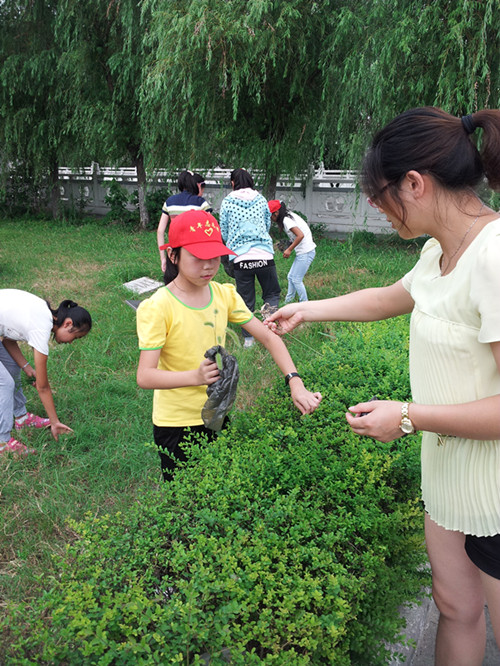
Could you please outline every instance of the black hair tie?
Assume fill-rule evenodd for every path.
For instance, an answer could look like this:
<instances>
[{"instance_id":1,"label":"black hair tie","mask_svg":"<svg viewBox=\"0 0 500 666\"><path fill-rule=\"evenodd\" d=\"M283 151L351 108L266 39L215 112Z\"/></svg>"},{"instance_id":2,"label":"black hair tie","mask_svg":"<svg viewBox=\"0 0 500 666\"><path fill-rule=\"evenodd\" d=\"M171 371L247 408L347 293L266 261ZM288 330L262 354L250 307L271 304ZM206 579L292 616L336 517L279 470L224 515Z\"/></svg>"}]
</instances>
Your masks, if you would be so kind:
<instances>
[{"instance_id":1,"label":"black hair tie","mask_svg":"<svg viewBox=\"0 0 500 666\"><path fill-rule=\"evenodd\" d=\"M461 117L461 121L464 128L467 134L471 134L475 132L476 126L472 117L473 116L469 114Z\"/></svg>"}]
</instances>

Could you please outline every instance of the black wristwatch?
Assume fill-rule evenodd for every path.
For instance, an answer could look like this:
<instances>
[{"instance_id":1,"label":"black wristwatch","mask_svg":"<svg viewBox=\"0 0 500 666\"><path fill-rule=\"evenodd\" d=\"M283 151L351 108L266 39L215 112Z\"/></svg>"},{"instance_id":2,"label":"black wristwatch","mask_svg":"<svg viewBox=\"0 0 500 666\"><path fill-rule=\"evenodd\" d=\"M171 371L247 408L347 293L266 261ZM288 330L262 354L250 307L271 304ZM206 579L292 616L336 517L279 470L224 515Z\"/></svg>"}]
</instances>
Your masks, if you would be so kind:
<instances>
[{"instance_id":1,"label":"black wristwatch","mask_svg":"<svg viewBox=\"0 0 500 666\"><path fill-rule=\"evenodd\" d=\"M288 373L285 377L285 383L288 387L290 380L294 377L300 377L299 373L295 372L290 372L292 373Z\"/></svg>"}]
</instances>

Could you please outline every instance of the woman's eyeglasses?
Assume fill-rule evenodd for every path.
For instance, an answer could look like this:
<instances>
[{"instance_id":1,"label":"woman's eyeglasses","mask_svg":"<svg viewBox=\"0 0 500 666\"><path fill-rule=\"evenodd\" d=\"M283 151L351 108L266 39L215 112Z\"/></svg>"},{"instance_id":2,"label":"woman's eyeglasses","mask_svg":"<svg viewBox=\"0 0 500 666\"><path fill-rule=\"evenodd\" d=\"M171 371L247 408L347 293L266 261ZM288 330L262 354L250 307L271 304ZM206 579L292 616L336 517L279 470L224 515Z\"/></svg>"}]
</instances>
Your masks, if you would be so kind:
<instances>
[{"instance_id":1,"label":"woman's eyeglasses","mask_svg":"<svg viewBox=\"0 0 500 666\"><path fill-rule=\"evenodd\" d=\"M379 208L379 205L375 202L378 201L383 194L389 187L397 182L397 181L392 180L394 181L390 181L375 194L370 197L367 198L367 200L368 204L374 208Z\"/></svg>"}]
</instances>

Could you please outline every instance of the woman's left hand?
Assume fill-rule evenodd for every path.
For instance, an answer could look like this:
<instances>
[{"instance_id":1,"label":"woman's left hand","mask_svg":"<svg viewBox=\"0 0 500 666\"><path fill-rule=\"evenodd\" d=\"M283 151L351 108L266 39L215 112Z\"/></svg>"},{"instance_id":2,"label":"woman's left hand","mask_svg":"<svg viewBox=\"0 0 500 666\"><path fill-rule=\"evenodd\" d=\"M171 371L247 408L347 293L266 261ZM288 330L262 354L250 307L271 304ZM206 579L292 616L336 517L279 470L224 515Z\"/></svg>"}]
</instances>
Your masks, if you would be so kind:
<instances>
[{"instance_id":1,"label":"woman's left hand","mask_svg":"<svg viewBox=\"0 0 500 666\"><path fill-rule=\"evenodd\" d=\"M287 249L283 252L283 256L286 260L287 259L289 258L291 254L291 250Z\"/></svg>"},{"instance_id":2,"label":"woman's left hand","mask_svg":"<svg viewBox=\"0 0 500 666\"><path fill-rule=\"evenodd\" d=\"M399 426L401 422L401 402L391 401L382 401L378 400L358 404L350 408L346 414L346 418L352 430L358 435L372 438L385 443L392 441L404 435ZM360 416L361 413L367 413L363 416Z\"/></svg>"}]
</instances>

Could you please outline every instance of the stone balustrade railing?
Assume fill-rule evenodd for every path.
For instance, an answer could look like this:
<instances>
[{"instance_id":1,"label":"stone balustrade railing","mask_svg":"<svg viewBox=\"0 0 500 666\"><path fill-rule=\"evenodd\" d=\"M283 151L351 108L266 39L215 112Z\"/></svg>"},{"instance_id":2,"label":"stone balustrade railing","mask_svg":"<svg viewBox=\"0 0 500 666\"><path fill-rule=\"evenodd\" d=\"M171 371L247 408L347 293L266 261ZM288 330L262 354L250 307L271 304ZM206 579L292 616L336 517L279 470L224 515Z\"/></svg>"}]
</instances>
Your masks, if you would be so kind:
<instances>
[{"instance_id":1,"label":"stone balustrade railing","mask_svg":"<svg viewBox=\"0 0 500 666\"><path fill-rule=\"evenodd\" d=\"M367 230L377 234L390 232L391 228L384 216L368 205L365 198L356 186L356 178L355 173L320 169L315 171L309 178L291 180L287 178L280 179L277 184L276 197L286 202L289 208L304 214L311 224L324 224L329 235L344 235L354 230ZM104 200L110 181L115 180L131 193L137 189L137 177L135 168L107 168L94 163L89 167L78 170L61 167L59 171L61 198L65 201L85 201L85 210L93 214L104 215L109 210ZM222 200L230 190L230 169L214 169L210 171L200 170L206 180L204 196L211 204L216 213ZM172 192L176 192L177 173L160 170L148 178L148 188L170 188Z\"/></svg>"}]
</instances>

